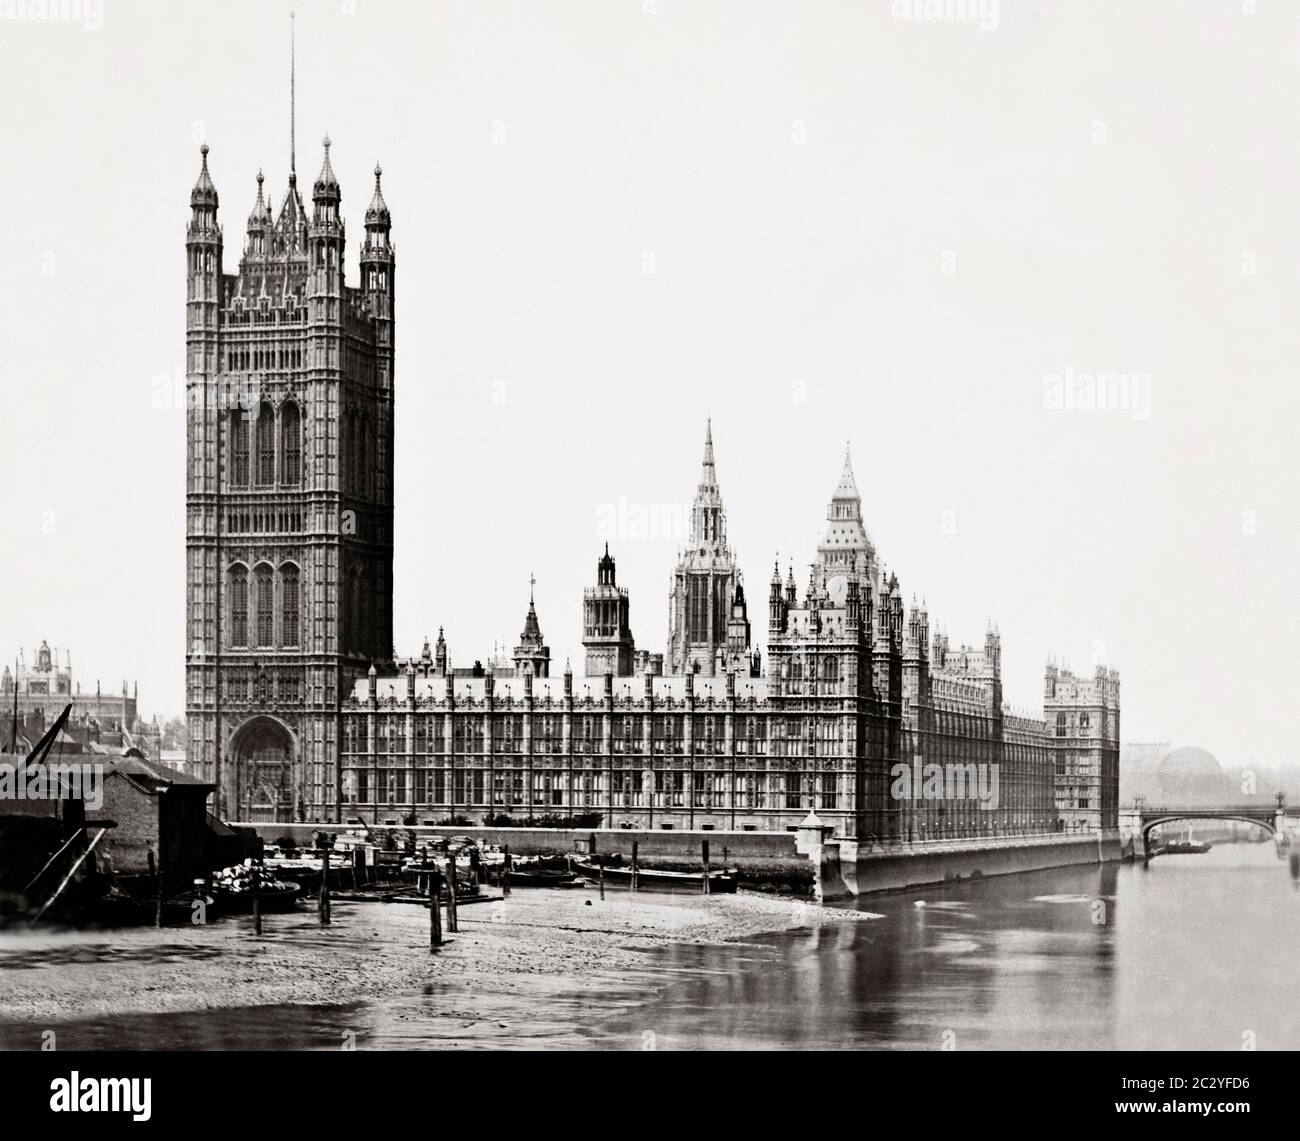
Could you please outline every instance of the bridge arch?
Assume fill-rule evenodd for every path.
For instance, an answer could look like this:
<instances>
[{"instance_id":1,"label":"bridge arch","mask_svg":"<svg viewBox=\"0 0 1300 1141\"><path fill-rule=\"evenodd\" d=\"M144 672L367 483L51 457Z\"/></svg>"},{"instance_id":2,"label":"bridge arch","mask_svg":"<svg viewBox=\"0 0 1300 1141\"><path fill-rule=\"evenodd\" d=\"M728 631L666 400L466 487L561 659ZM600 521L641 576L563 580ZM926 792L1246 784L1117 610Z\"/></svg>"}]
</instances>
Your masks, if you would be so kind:
<instances>
[{"instance_id":1,"label":"bridge arch","mask_svg":"<svg viewBox=\"0 0 1300 1141\"><path fill-rule=\"evenodd\" d=\"M1244 823L1263 827L1273 836L1277 836L1277 827L1274 814L1262 812L1257 814L1225 811L1221 813L1209 811L1189 812L1170 811L1157 816L1143 817L1140 832L1144 847L1148 842L1150 833L1155 827L1177 821L1218 820Z\"/></svg>"}]
</instances>

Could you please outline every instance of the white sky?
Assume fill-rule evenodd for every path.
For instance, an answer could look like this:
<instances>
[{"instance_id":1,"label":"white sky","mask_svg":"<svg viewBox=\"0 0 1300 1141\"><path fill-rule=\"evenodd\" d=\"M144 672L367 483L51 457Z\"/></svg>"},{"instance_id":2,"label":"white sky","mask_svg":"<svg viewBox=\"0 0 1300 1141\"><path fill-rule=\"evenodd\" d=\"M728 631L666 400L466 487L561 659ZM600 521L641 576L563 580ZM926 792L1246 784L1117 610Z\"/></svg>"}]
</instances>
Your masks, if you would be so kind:
<instances>
[{"instance_id":1,"label":"white sky","mask_svg":"<svg viewBox=\"0 0 1300 1141\"><path fill-rule=\"evenodd\" d=\"M1007 699L1037 710L1048 653L1090 672L1095 645L1123 671L1124 737L1202 744L1226 764L1288 760L1293 751L1298 562L1295 362L1300 361L1300 5L1222 0L1000 3L994 30L971 21L899 21L889 4L685 0L430 4L297 0L298 160L309 188L327 130L343 191L352 271L375 159L381 160L398 253L395 621L400 655L445 624L454 662L467 664L522 629L530 570L557 671L569 655L581 670L581 599L603 545L602 507L689 503L711 410L720 479L761 642L773 554L795 559L802 590L849 437L869 531L886 562L956 640L981 640L987 617L1001 624ZM0 655L48 641L69 648L83 689L136 677L147 713L183 709L184 413L156 378L180 376L184 341L184 225L205 136L233 272L260 164L278 208L288 170L287 2L104 2L101 26L0 18L0 97L6 170L0 185L0 448L11 466L3 483ZM663 649L676 538L623 532L611 541L640 647ZM1044 377L1070 369L1150 375L1150 415L1045 408Z\"/></svg>"}]
</instances>

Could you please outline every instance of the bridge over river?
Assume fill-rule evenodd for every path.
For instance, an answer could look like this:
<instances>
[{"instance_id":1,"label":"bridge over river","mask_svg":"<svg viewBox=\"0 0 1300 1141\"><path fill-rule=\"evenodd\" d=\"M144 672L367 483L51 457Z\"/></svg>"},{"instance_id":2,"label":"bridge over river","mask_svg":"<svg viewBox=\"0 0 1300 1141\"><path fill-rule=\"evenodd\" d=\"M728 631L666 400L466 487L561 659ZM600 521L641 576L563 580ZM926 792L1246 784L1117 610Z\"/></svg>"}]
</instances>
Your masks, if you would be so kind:
<instances>
[{"instance_id":1,"label":"bridge over river","mask_svg":"<svg viewBox=\"0 0 1300 1141\"><path fill-rule=\"evenodd\" d=\"M1266 829L1279 841L1294 839L1300 826L1300 807L1288 807L1279 798L1274 804L1262 803L1187 806L1157 805L1141 802L1120 810L1119 821L1123 850L1143 859L1149 855L1149 834L1155 827L1175 822L1206 820L1232 821L1258 825Z\"/></svg>"}]
</instances>

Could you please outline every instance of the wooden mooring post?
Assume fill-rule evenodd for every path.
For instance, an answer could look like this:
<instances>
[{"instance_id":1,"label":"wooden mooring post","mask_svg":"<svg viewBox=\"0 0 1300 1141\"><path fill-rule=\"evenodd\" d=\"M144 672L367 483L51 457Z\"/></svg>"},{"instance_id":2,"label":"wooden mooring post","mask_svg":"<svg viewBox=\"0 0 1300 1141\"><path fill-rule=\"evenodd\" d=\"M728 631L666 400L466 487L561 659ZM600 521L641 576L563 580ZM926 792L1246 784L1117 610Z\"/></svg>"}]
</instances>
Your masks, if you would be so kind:
<instances>
[{"instance_id":1,"label":"wooden mooring post","mask_svg":"<svg viewBox=\"0 0 1300 1141\"><path fill-rule=\"evenodd\" d=\"M603 902L605 898L605 866L603 857L598 865L599 869L599 897Z\"/></svg>"},{"instance_id":2,"label":"wooden mooring post","mask_svg":"<svg viewBox=\"0 0 1300 1141\"><path fill-rule=\"evenodd\" d=\"M430 947L435 950L442 945L442 931L440 913L441 877L436 865L429 870L426 879L429 899L430 921ZM426 858L423 865L428 869L428 862Z\"/></svg>"},{"instance_id":3,"label":"wooden mooring post","mask_svg":"<svg viewBox=\"0 0 1300 1141\"><path fill-rule=\"evenodd\" d=\"M252 865L252 900L254 927L255 935L260 937L262 933L262 920L260 894L262 866L260 860Z\"/></svg>"},{"instance_id":4,"label":"wooden mooring post","mask_svg":"<svg viewBox=\"0 0 1300 1141\"><path fill-rule=\"evenodd\" d=\"M154 926L160 929L163 925L163 880L161 866L161 852L156 853L151 847L147 852L147 857L149 874L155 878L155 909Z\"/></svg>"},{"instance_id":5,"label":"wooden mooring post","mask_svg":"<svg viewBox=\"0 0 1300 1141\"><path fill-rule=\"evenodd\" d=\"M510 896L510 888L509 884L511 865L511 857L508 844L503 846L503 858L501 878L501 884L503 897Z\"/></svg>"},{"instance_id":6,"label":"wooden mooring post","mask_svg":"<svg viewBox=\"0 0 1300 1141\"><path fill-rule=\"evenodd\" d=\"M702 889L702 893L706 895L711 894L710 875L710 866L709 841L706 839L702 841L702 860L703 866Z\"/></svg>"},{"instance_id":7,"label":"wooden mooring post","mask_svg":"<svg viewBox=\"0 0 1300 1141\"><path fill-rule=\"evenodd\" d=\"M447 930L451 933L458 933L458 919L456 895L457 891L457 880L455 860L454 856L449 855L447 859L447 880L448 892L447 915Z\"/></svg>"},{"instance_id":8,"label":"wooden mooring post","mask_svg":"<svg viewBox=\"0 0 1300 1141\"><path fill-rule=\"evenodd\" d=\"M633 892L639 891L639 861L638 856L639 842L634 840L632 843L631 856L631 872L630 887Z\"/></svg>"},{"instance_id":9,"label":"wooden mooring post","mask_svg":"<svg viewBox=\"0 0 1300 1141\"><path fill-rule=\"evenodd\" d=\"M321 880L318 905L320 926L331 925L331 909L329 891L330 853L333 843L333 838L332 834L321 832L319 839L319 849L322 861Z\"/></svg>"}]
</instances>

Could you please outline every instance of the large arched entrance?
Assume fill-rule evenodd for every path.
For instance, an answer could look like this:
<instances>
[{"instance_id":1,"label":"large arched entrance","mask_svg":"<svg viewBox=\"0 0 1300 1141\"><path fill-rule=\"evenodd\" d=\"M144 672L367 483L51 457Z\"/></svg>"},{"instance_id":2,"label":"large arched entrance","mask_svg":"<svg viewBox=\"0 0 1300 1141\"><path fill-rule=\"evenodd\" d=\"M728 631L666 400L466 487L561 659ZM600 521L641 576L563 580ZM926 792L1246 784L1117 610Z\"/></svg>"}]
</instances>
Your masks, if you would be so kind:
<instances>
[{"instance_id":1,"label":"large arched entrance","mask_svg":"<svg viewBox=\"0 0 1300 1141\"><path fill-rule=\"evenodd\" d=\"M295 748L292 736L283 724L271 718L261 717L242 725L231 742L237 777L235 819L251 822L287 822L293 820L293 787L292 776Z\"/></svg>"}]
</instances>

